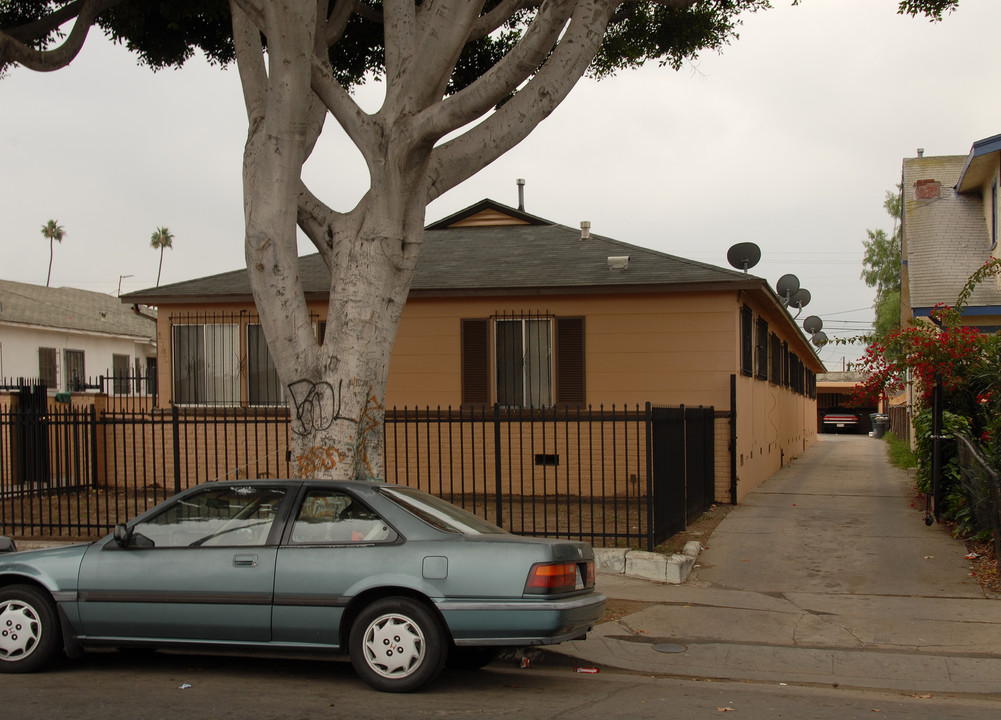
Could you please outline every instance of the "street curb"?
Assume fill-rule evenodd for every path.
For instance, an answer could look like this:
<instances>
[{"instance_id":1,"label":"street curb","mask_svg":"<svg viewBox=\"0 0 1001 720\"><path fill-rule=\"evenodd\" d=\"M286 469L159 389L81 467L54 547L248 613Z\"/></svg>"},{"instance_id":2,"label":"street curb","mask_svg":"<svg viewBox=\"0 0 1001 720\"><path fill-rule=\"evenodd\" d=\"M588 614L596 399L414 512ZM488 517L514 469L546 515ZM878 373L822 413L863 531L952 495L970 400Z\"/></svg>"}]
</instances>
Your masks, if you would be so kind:
<instances>
[{"instance_id":1,"label":"street curb","mask_svg":"<svg viewBox=\"0 0 1001 720\"><path fill-rule=\"evenodd\" d=\"M671 584L681 584L686 580L691 571L702 548L701 543L694 540L686 543L681 554L668 555L625 548L594 548L596 569L603 572Z\"/></svg>"}]
</instances>

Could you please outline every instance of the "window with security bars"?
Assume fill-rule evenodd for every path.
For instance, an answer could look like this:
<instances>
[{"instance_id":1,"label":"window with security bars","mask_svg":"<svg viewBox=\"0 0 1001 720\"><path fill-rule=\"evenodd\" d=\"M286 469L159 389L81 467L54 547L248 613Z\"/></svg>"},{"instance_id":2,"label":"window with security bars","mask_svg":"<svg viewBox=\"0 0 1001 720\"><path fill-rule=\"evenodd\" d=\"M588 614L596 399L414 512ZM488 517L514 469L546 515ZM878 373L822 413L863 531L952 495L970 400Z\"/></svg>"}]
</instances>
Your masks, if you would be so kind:
<instances>
[{"instance_id":1,"label":"window with security bars","mask_svg":"<svg viewBox=\"0 0 1001 720\"><path fill-rule=\"evenodd\" d=\"M784 359L784 354L782 348L782 343L780 339L775 333L771 333L770 337L769 354L769 363L770 375L769 379L771 383L778 385L782 384Z\"/></svg>"},{"instance_id":2,"label":"window with security bars","mask_svg":"<svg viewBox=\"0 0 1001 720\"><path fill-rule=\"evenodd\" d=\"M547 407L553 404L553 360L551 320L547 318L526 318L522 319L495 319L495 366L496 402L505 407Z\"/></svg>"},{"instance_id":3,"label":"window with security bars","mask_svg":"<svg viewBox=\"0 0 1001 720\"><path fill-rule=\"evenodd\" d=\"M84 350L75 350L67 349L63 351L64 359L64 390L77 391L82 390L86 382Z\"/></svg>"},{"instance_id":4,"label":"window with security bars","mask_svg":"<svg viewBox=\"0 0 1001 720\"><path fill-rule=\"evenodd\" d=\"M499 316L492 318L463 319L460 324L461 342L461 395L464 408L486 405L494 402L507 407L541 407L555 405L579 407L585 404L585 323L582 317L524 316Z\"/></svg>"},{"instance_id":5,"label":"window with security bars","mask_svg":"<svg viewBox=\"0 0 1001 720\"><path fill-rule=\"evenodd\" d=\"M250 324L247 328L248 401L250 405L279 405L285 403L285 394L269 350L262 326L258 324Z\"/></svg>"},{"instance_id":6,"label":"window with security bars","mask_svg":"<svg viewBox=\"0 0 1001 720\"><path fill-rule=\"evenodd\" d=\"M172 329L173 351L173 386L174 402L180 404L235 404L240 402L240 394L238 370L240 366L238 324L191 324L187 325L175 325Z\"/></svg>"},{"instance_id":7,"label":"window with security bars","mask_svg":"<svg viewBox=\"0 0 1001 720\"><path fill-rule=\"evenodd\" d=\"M755 377L762 379L768 379L768 335L769 333L767 321L759 317L756 324L755 343Z\"/></svg>"},{"instance_id":8,"label":"window with security bars","mask_svg":"<svg viewBox=\"0 0 1001 720\"><path fill-rule=\"evenodd\" d=\"M129 355L113 354L112 359L112 366L113 380L112 387L114 395L125 395L130 393L130 374L131 359Z\"/></svg>"},{"instance_id":9,"label":"window with security bars","mask_svg":"<svg viewBox=\"0 0 1001 720\"><path fill-rule=\"evenodd\" d=\"M38 347L39 363L39 376L40 382L48 388L57 388L57 374L56 359L57 353L55 348Z\"/></svg>"},{"instance_id":10,"label":"window with security bars","mask_svg":"<svg viewBox=\"0 0 1001 720\"><path fill-rule=\"evenodd\" d=\"M747 304L741 306L740 315L740 366L742 374L750 376L753 372L753 353L754 349L753 336L753 318L751 309Z\"/></svg>"}]
</instances>

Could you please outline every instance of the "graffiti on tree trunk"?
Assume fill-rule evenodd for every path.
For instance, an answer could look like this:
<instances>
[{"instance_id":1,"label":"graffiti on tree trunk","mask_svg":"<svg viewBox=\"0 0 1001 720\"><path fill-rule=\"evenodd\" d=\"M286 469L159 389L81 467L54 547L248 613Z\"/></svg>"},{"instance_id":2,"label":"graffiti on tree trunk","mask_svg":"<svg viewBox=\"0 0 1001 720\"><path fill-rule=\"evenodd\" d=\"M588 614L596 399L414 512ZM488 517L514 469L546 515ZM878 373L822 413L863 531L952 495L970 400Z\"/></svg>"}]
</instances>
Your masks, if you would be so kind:
<instances>
[{"instance_id":1,"label":"graffiti on tree trunk","mask_svg":"<svg viewBox=\"0 0 1001 720\"><path fill-rule=\"evenodd\" d=\"M370 386L366 395L366 401L359 420L342 415L343 381L339 381L336 392L330 382L315 382L303 379L289 384L289 390L295 408L290 426L294 434L305 437L313 433L327 430L337 420L345 420L355 424L357 428L355 443L344 449L333 446L313 446L296 458L301 476L306 477L331 470L350 458L355 465L363 468L365 477L370 479L383 473L376 471L368 450L369 437L381 431L384 409Z\"/></svg>"},{"instance_id":2,"label":"graffiti on tree trunk","mask_svg":"<svg viewBox=\"0 0 1001 720\"><path fill-rule=\"evenodd\" d=\"M295 408L290 431L302 437L314 432L328 429L336 419L341 419L341 398L343 381L338 382L338 388L336 394L330 382L315 383L304 379L289 384L289 391L292 397ZM345 418L354 422L352 418Z\"/></svg>"}]
</instances>

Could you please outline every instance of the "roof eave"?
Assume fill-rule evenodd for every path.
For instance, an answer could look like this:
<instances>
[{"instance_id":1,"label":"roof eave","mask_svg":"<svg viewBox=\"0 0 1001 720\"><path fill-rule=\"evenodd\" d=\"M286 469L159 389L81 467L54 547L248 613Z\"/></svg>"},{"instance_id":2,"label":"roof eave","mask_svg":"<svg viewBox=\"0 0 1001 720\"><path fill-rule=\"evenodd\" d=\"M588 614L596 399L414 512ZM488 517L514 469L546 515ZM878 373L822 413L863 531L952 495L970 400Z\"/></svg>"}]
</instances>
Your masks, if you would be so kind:
<instances>
[{"instance_id":1,"label":"roof eave","mask_svg":"<svg viewBox=\"0 0 1001 720\"><path fill-rule=\"evenodd\" d=\"M1001 134L974 142L969 155L960 174L956 187L957 192L964 193L977 189L984 169L991 166L991 155L996 154L1001 155ZM994 158L994 164L997 165L997 158Z\"/></svg>"}]
</instances>

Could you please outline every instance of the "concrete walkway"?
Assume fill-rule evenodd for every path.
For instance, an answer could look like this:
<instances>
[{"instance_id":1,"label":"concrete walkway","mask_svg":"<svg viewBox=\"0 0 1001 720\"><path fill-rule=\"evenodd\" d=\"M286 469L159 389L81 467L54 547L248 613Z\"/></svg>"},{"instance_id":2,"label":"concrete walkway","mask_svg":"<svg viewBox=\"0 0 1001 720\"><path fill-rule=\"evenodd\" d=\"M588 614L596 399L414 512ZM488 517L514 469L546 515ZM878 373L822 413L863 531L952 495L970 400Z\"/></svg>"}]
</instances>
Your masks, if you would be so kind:
<instances>
[{"instance_id":1,"label":"concrete walkway","mask_svg":"<svg viewBox=\"0 0 1001 720\"><path fill-rule=\"evenodd\" d=\"M938 526L925 527L922 503L916 498L911 477L887 463L884 444L867 436L826 436L749 496L723 520L710 537L696 568L683 585L672 585L605 573L598 575L598 588L612 599L635 601L635 612L597 627L586 641L560 645L552 649L587 664L676 676L875 688L912 693L1001 693L1001 599L987 597L971 573L964 546Z\"/></svg>"}]
</instances>

